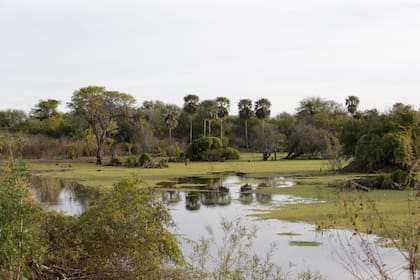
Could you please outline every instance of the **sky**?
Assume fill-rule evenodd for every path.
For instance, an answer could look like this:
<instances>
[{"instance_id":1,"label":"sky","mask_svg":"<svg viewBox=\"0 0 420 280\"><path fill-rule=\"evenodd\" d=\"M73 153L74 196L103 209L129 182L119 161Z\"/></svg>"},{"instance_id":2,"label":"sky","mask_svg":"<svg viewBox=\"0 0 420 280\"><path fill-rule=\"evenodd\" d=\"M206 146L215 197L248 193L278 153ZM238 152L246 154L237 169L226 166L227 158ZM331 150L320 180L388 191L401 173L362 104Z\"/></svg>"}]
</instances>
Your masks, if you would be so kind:
<instances>
[{"instance_id":1,"label":"sky","mask_svg":"<svg viewBox=\"0 0 420 280\"><path fill-rule=\"evenodd\" d=\"M359 96L361 110L374 108L385 111L398 101L420 108L420 0L177 0L0 0L0 110L12 108L28 111L42 99L54 98L63 101L60 109L64 111L75 90L90 85L100 85L110 89L132 94L140 104L146 100L157 100L182 106L184 96L195 93L202 100L225 96L231 100L231 114L237 114L237 102L244 97L254 100L264 97L271 101L272 116L285 111L293 114L302 99L315 96L343 103L348 95Z\"/></svg>"}]
</instances>

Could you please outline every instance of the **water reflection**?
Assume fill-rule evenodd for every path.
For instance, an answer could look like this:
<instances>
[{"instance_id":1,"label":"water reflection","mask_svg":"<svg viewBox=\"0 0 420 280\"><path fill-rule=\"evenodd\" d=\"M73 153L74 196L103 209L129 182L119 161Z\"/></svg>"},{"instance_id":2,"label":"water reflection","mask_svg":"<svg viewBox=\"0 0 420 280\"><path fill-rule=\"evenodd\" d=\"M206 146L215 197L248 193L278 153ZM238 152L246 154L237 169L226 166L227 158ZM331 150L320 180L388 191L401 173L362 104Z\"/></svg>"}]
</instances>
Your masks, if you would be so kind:
<instances>
[{"instance_id":1,"label":"water reflection","mask_svg":"<svg viewBox=\"0 0 420 280\"><path fill-rule=\"evenodd\" d=\"M269 188L276 188L280 187L293 186L294 182L286 180L282 177L268 178L248 178L244 176L232 175L222 177L187 177L175 179L174 181L167 181L159 183L157 185L166 188L175 186L179 184L193 189L189 192L177 191L162 191L162 201L170 205L174 205L184 200L185 205L185 209L192 211L200 210L201 206L212 207L223 207L228 206L235 201L243 205L264 206L271 205L274 203L284 203L292 200L296 202L297 197L280 195L274 195L262 193L254 193L253 190L263 190ZM255 180L260 181L259 183L247 183Z\"/></svg>"},{"instance_id":2,"label":"water reflection","mask_svg":"<svg viewBox=\"0 0 420 280\"><path fill-rule=\"evenodd\" d=\"M200 209L201 205L200 201L200 197L199 193L195 192L190 192L186 194L185 199L186 205L185 205L187 210L195 211Z\"/></svg>"},{"instance_id":3,"label":"water reflection","mask_svg":"<svg viewBox=\"0 0 420 280\"><path fill-rule=\"evenodd\" d=\"M200 194L201 202L203 205L210 206L225 206L230 204L231 202L231 197L229 193L229 191L213 191L209 192L201 192Z\"/></svg>"},{"instance_id":4,"label":"water reflection","mask_svg":"<svg viewBox=\"0 0 420 280\"><path fill-rule=\"evenodd\" d=\"M240 203L244 205L248 205L252 203L253 201L253 193L250 193L251 190L252 192L252 186L249 184L244 184L246 185L242 185L240 189L239 199Z\"/></svg>"},{"instance_id":5,"label":"water reflection","mask_svg":"<svg viewBox=\"0 0 420 280\"><path fill-rule=\"evenodd\" d=\"M162 192L162 201L167 204L169 205L179 203L177 202L181 201L180 193L175 191L169 191L165 192Z\"/></svg>"},{"instance_id":6,"label":"water reflection","mask_svg":"<svg viewBox=\"0 0 420 280\"><path fill-rule=\"evenodd\" d=\"M33 176L29 183L29 190L46 209L50 209L62 212L68 215L81 215L85 210L85 209L91 205L91 201L97 197L98 193L86 189L79 184L55 178Z\"/></svg>"},{"instance_id":7,"label":"water reflection","mask_svg":"<svg viewBox=\"0 0 420 280\"><path fill-rule=\"evenodd\" d=\"M262 178L248 178L241 176L227 176L227 177L212 179L208 185L206 179L185 178L179 181L185 184L195 184L191 192L180 192L181 202L169 205L170 212L177 227L176 233L186 238L181 240L182 251L187 256L191 256L193 248L189 245L188 239L197 241L206 235L208 226L212 228L215 235L215 240L221 240L223 236L220 226L221 217L231 221L240 218L242 223L250 227L256 225L258 229L254 246L252 250L262 258L269 249L269 245L273 242L277 243L277 248L270 257L272 261L286 269L292 264L295 270L291 272L291 279L297 278L298 273L310 268L313 272L318 270L329 279L353 279L354 277L345 270L339 262L340 256L338 255L343 249L342 239L335 240L334 236L342 236L355 243L352 232L341 230L330 230L323 234L315 231L315 226L301 223L294 223L278 220L259 220L248 215L260 210L268 210L274 207L288 204L320 202L314 199L307 199L291 195L271 194L260 193L271 188L279 188L287 186L293 186L293 183L279 177L264 181ZM388 266L400 268L399 263L401 259L394 249L379 249ZM320 246L289 246L292 241L300 243L310 241ZM210 244L210 250L218 250L216 245ZM278 235L282 232L291 233L287 235ZM226 191L221 191L220 186L224 187Z\"/></svg>"},{"instance_id":8,"label":"water reflection","mask_svg":"<svg viewBox=\"0 0 420 280\"><path fill-rule=\"evenodd\" d=\"M337 263L338 255L337 250L331 247L343 245L330 236L342 235L349 239L353 238L351 232L339 230L330 230L327 236L319 235L314 229L313 225L293 223L277 220L256 220L247 215L260 209L264 210L271 209L275 206L298 203L308 203L316 201L289 195L255 193L252 191L263 191L268 188L279 188L293 185L294 183L281 177L264 179L265 178L247 178L243 176L227 176L216 178L203 178L195 177L183 178L161 184L162 187L168 188L173 187L177 184L194 184L194 190L189 192L172 191L162 192L161 197L163 202L168 205L179 234L189 239L196 240L205 235L207 226L217 227L222 216L230 221L240 217L245 224L250 226L257 225L259 229L255 241L255 253L263 253L268 251L268 245L275 241L279 248L272 254L272 259L275 263L287 268L292 263L302 271L306 268L318 269L330 279L352 279L351 275L346 275L346 271ZM52 178L33 177L30 186L31 192L44 204L46 208L61 211L69 215L80 215L98 195L77 184ZM386 249L380 248L390 267L396 267L400 260L394 249ZM289 246L290 241L312 241L321 243L316 247L293 247ZM186 242L182 241L182 249L187 257L191 249ZM282 232L297 233L294 235L277 235Z\"/></svg>"}]
</instances>

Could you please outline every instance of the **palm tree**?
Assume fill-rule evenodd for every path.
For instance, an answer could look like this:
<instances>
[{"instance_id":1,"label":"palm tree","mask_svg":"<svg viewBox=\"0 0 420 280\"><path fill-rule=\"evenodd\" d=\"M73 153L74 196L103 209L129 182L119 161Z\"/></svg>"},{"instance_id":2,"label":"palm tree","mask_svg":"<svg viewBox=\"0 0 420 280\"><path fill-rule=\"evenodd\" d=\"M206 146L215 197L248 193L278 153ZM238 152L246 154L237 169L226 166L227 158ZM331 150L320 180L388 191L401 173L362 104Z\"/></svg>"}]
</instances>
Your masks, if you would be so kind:
<instances>
[{"instance_id":1,"label":"palm tree","mask_svg":"<svg viewBox=\"0 0 420 280\"><path fill-rule=\"evenodd\" d=\"M169 135L169 143L172 143L172 129L174 129L178 124L178 118L180 114L180 111L178 106L174 105L166 105L163 112L164 122L168 129Z\"/></svg>"},{"instance_id":2,"label":"palm tree","mask_svg":"<svg viewBox=\"0 0 420 280\"><path fill-rule=\"evenodd\" d=\"M248 99L241 99L238 103L238 107L239 117L244 120L245 126L245 137L247 150L249 150L248 131L248 120L254 115L254 111L252 109L252 100Z\"/></svg>"},{"instance_id":3,"label":"palm tree","mask_svg":"<svg viewBox=\"0 0 420 280\"><path fill-rule=\"evenodd\" d=\"M199 98L198 96L193 94L190 94L184 97L184 108L183 106L184 111L188 113L190 116L190 143L192 143L193 129L192 125L193 115L197 112L199 105Z\"/></svg>"},{"instance_id":4,"label":"palm tree","mask_svg":"<svg viewBox=\"0 0 420 280\"><path fill-rule=\"evenodd\" d=\"M204 125L203 132L203 136L205 137L206 135L210 136L211 134L211 121L217 118L217 105L215 100L205 100L200 103L200 114L203 118ZM208 128L206 130L206 124L208 124Z\"/></svg>"},{"instance_id":5,"label":"palm tree","mask_svg":"<svg viewBox=\"0 0 420 280\"><path fill-rule=\"evenodd\" d=\"M261 98L255 102L255 113L256 117L262 120L262 130L264 136L264 123L265 119L269 117L270 113L270 109L271 103L268 99L264 98Z\"/></svg>"},{"instance_id":6,"label":"palm tree","mask_svg":"<svg viewBox=\"0 0 420 280\"><path fill-rule=\"evenodd\" d=\"M230 101L228 98L224 97L218 97L217 99L216 97L217 111L217 116L220 120L220 138L222 142L223 140L223 121L228 115L230 108Z\"/></svg>"},{"instance_id":7,"label":"palm tree","mask_svg":"<svg viewBox=\"0 0 420 280\"><path fill-rule=\"evenodd\" d=\"M348 98L346 98L345 103L347 107L347 110L353 117L354 118L356 114L358 105L359 105L359 98L356 96L348 96Z\"/></svg>"}]
</instances>

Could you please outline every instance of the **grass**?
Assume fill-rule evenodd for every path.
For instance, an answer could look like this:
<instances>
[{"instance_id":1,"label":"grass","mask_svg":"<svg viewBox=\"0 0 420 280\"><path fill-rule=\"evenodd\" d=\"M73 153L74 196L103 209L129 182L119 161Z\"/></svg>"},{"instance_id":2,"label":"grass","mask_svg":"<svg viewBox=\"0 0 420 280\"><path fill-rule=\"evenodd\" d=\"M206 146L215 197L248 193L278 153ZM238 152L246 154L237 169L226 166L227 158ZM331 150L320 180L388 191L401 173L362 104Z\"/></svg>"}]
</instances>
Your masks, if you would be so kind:
<instances>
[{"instance_id":1,"label":"grass","mask_svg":"<svg viewBox=\"0 0 420 280\"><path fill-rule=\"evenodd\" d=\"M374 190L368 193L359 191L345 190L329 186L307 185L299 185L295 187L275 189L271 192L287 194L292 194L308 198L317 198L323 202L307 204L297 204L287 205L267 211L261 211L253 215L265 219L278 219L299 222L304 222L316 224L318 230L341 227L355 229L366 232L375 233L381 235L396 235L397 231L404 228L408 220L408 192L392 190ZM418 199L412 198L413 211L418 211L420 205ZM418 221L420 220L418 215L413 218Z\"/></svg>"},{"instance_id":2,"label":"grass","mask_svg":"<svg viewBox=\"0 0 420 280\"><path fill-rule=\"evenodd\" d=\"M31 171L41 176L48 176L74 180L88 186L100 186L107 188L117 181L130 176L137 176L144 181L146 185L154 186L159 182L181 177L196 176L213 176L213 174L229 172L240 173L245 173L251 177L262 177L292 174L319 173L327 161L317 160L287 161L289 160L268 161L256 160L256 154L243 154L242 160L221 162L190 162L186 165L183 163L169 163L169 168L159 169L128 168L124 167L96 166L96 164L79 161L53 161L49 162L37 161L31 161L29 166Z\"/></svg>"}]
</instances>

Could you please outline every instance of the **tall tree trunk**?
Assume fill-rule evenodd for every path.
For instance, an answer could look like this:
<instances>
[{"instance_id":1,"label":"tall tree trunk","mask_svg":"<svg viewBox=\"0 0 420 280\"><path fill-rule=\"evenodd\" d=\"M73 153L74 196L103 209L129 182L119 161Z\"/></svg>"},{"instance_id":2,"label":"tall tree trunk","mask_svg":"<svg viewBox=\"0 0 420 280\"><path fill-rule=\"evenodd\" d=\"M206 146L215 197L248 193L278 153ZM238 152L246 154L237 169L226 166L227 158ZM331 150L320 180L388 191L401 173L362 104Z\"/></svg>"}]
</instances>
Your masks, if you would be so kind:
<instances>
[{"instance_id":1,"label":"tall tree trunk","mask_svg":"<svg viewBox=\"0 0 420 280\"><path fill-rule=\"evenodd\" d=\"M266 120L262 119L262 130L263 138L265 133L264 132L265 125L265 121Z\"/></svg>"},{"instance_id":2,"label":"tall tree trunk","mask_svg":"<svg viewBox=\"0 0 420 280\"><path fill-rule=\"evenodd\" d=\"M192 138L193 134L192 127L192 121L193 117L191 113L190 116L190 143L192 143Z\"/></svg>"},{"instance_id":3,"label":"tall tree trunk","mask_svg":"<svg viewBox=\"0 0 420 280\"><path fill-rule=\"evenodd\" d=\"M208 120L208 135L210 138L211 134L211 120L212 119Z\"/></svg>"},{"instance_id":4,"label":"tall tree trunk","mask_svg":"<svg viewBox=\"0 0 420 280\"><path fill-rule=\"evenodd\" d=\"M169 142L171 145L172 141L172 137L171 133L172 129L170 127L169 129Z\"/></svg>"},{"instance_id":5,"label":"tall tree trunk","mask_svg":"<svg viewBox=\"0 0 420 280\"><path fill-rule=\"evenodd\" d=\"M245 133L246 145L247 151L249 151L249 147L248 134L248 122L245 118Z\"/></svg>"},{"instance_id":6,"label":"tall tree trunk","mask_svg":"<svg viewBox=\"0 0 420 280\"><path fill-rule=\"evenodd\" d=\"M203 136L204 137L206 137L206 125L207 119L204 119L203 128L203 133L204 131Z\"/></svg>"},{"instance_id":7,"label":"tall tree trunk","mask_svg":"<svg viewBox=\"0 0 420 280\"><path fill-rule=\"evenodd\" d=\"M102 165L102 159L101 155L102 155L103 142L104 136L98 135L96 135L97 148L96 153L96 165Z\"/></svg>"},{"instance_id":8,"label":"tall tree trunk","mask_svg":"<svg viewBox=\"0 0 420 280\"><path fill-rule=\"evenodd\" d=\"M220 122L220 139L222 143L222 147L223 145L223 120L221 117Z\"/></svg>"},{"instance_id":9,"label":"tall tree trunk","mask_svg":"<svg viewBox=\"0 0 420 280\"><path fill-rule=\"evenodd\" d=\"M102 165L102 160L101 156L102 144L98 145L96 152L96 165Z\"/></svg>"}]
</instances>

